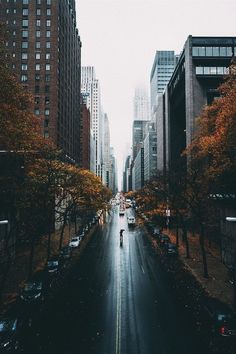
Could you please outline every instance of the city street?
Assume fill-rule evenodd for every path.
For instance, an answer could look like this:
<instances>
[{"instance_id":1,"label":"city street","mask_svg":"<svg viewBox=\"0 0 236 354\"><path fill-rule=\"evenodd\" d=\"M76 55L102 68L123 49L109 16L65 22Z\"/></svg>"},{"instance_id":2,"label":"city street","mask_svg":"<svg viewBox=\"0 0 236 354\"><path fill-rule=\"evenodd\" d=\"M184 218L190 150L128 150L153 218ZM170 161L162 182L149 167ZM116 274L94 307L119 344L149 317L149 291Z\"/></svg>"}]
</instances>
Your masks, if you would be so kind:
<instances>
[{"instance_id":1,"label":"city street","mask_svg":"<svg viewBox=\"0 0 236 354\"><path fill-rule=\"evenodd\" d=\"M48 304L48 308L44 310L38 329L31 338L33 344L28 343L30 352L48 353L67 354L73 353L90 354L185 354L204 353L197 348L196 339L187 320L175 300L173 292L150 247L141 228L137 226L133 229L128 228L126 216L132 213L131 209L126 210L125 216L119 216L118 211L115 207L107 223L101 224L84 253L83 257L63 286ZM119 231L121 228L125 228L123 248L119 243Z\"/></svg>"}]
</instances>

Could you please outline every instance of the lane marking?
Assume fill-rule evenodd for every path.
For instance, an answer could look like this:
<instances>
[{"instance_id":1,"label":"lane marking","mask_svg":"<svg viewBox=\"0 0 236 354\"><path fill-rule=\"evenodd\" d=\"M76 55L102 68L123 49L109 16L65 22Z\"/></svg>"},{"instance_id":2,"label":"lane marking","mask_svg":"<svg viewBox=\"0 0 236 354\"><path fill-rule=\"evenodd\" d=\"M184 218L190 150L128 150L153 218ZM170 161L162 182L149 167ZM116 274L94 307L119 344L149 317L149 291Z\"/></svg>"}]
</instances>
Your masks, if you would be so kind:
<instances>
[{"instance_id":1,"label":"lane marking","mask_svg":"<svg viewBox=\"0 0 236 354\"><path fill-rule=\"evenodd\" d=\"M141 264L141 269L143 273L144 275L145 273L143 266Z\"/></svg>"}]
</instances>

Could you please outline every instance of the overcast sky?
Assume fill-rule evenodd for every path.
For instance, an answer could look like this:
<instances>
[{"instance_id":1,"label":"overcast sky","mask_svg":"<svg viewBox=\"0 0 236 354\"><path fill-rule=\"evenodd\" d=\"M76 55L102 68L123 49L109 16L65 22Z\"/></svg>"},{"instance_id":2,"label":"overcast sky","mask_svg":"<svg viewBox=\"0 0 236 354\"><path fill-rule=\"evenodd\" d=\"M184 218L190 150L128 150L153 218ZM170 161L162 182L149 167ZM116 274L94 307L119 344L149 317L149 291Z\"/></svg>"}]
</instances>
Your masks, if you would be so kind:
<instances>
[{"instance_id":1,"label":"overcast sky","mask_svg":"<svg viewBox=\"0 0 236 354\"><path fill-rule=\"evenodd\" d=\"M149 89L149 77L156 50L175 50L178 54L182 49L188 35L205 36L236 36L236 0L76 0L77 6L77 22L82 42L82 65L90 65L95 67L97 77L100 81L102 92L102 105L109 118L111 134L111 142L115 149L116 155L121 170L124 151L131 145L131 131L133 116L133 102L134 90L136 86L143 84Z\"/></svg>"}]
</instances>

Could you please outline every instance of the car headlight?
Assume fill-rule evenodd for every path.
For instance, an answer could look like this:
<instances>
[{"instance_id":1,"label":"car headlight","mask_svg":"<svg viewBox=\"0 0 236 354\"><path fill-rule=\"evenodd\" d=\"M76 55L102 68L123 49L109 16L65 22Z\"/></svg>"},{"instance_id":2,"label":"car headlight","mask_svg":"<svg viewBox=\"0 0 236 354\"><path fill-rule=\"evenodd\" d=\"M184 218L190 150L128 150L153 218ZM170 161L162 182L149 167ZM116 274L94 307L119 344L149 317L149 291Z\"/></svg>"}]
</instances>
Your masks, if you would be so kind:
<instances>
[{"instance_id":1,"label":"car headlight","mask_svg":"<svg viewBox=\"0 0 236 354\"><path fill-rule=\"evenodd\" d=\"M3 344L3 347L7 347L10 343L10 341L6 342Z\"/></svg>"}]
</instances>

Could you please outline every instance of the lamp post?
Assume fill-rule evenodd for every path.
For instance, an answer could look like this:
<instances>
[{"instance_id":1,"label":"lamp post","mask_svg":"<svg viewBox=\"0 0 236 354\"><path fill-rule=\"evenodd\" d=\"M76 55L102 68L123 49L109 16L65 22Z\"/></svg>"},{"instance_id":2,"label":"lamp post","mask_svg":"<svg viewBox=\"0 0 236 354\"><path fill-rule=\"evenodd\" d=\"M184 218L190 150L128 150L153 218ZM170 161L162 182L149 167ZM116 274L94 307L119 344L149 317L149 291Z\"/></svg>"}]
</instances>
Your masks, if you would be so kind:
<instances>
[{"instance_id":1,"label":"lamp post","mask_svg":"<svg viewBox=\"0 0 236 354\"><path fill-rule=\"evenodd\" d=\"M232 269L233 281L233 286L234 292L233 297L234 295L233 302L234 306L236 307L236 264L234 264ZM236 217L226 217L225 220L229 222L236 222Z\"/></svg>"}]
</instances>

